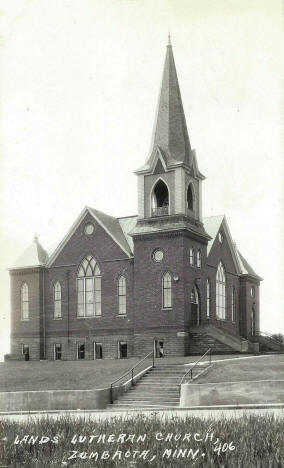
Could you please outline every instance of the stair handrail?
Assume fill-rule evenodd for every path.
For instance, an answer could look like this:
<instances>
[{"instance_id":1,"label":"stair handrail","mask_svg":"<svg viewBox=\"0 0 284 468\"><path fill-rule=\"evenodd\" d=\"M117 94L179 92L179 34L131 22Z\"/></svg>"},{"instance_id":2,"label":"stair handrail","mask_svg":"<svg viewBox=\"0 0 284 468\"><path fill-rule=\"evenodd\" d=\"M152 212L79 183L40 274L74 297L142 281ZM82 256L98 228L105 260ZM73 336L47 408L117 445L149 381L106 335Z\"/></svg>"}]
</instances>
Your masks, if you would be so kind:
<instances>
[{"instance_id":1,"label":"stair handrail","mask_svg":"<svg viewBox=\"0 0 284 468\"><path fill-rule=\"evenodd\" d=\"M116 383L131 373L131 385L133 386L135 385L134 380L134 369L137 367L148 358L152 355L152 364L151 368L154 368L155 366L155 355L154 351L152 351L149 353L142 359L137 363L129 370L121 376L115 380L110 384L110 402L112 405L113 401L113 387L115 383Z\"/></svg>"},{"instance_id":2,"label":"stair handrail","mask_svg":"<svg viewBox=\"0 0 284 468\"><path fill-rule=\"evenodd\" d=\"M271 341L280 345L283 347L284 347L284 343L278 338L267 332L259 331L255 331L254 333L250 335L251 337L256 336L262 336L270 340Z\"/></svg>"},{"instance_id":3,"label":"stair handrail","mask_svg":"<svg viewBox=\"0 0 284 468\"><path fill-rule=\"evenodd\" d=\"M180 382L180 387L183 382L186 376L190 373L191 379L192 381L193 377L193 370L197 365L205 356L209 354L209 365L211 365L212 358L211 355L212 348L208 348L206 352L195 362L193 366L191 366L189 370L184 374Z\"/></svg>"}]
</instances>

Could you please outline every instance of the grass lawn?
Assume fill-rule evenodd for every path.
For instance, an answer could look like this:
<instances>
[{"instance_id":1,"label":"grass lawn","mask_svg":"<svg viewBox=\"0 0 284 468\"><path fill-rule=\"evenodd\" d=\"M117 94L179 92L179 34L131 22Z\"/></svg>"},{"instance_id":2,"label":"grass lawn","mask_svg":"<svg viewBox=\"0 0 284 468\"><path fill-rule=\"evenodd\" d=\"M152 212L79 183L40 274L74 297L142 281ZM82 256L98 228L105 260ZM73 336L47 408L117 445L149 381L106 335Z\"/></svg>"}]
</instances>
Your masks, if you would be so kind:
<instances>
[{"instance_id":1,"label":"grass lawn","mask_svg":"<svg viewBox=\"0 0 284 468\"><path fill-rule=\"evenodd\" d=\"M70 467L83 468L99 467L142 468L149 467L162 468L166 467L225 468L280 468L284 466L284 427L283 419L270 416L243 416L239 419L222 418L217 421L189 416L184 419L174 416L161 420L153 412L149 416L141 415L130 416L126 418L118 417L103 421L83 420L75 420L69 417L61 417L54 421L47 418L39 420L31 420L24 423L10 422L4 419L0 420L0 438L1 442L0 465L22 468L49 468Z\"/></svg>"},{"instance_id":2,"label":"grass lawn","mask_svg":"<svg viewBox=\"0 0 284 468\"><path fill-rule=\"evenodd\" d=\"M204 383L231 382L237 381L280 380L284 379L284 354L279 355L269 355L256 357L252 357L248 359L240 359L225 361L215 362L212 368L206 373L198 379L197 383L203 384ZM215 360L214 355L211 359Z\"/></svg>"},{"instance_id":3,"label":"grass lawn","mask_svg":"<svg viewBox=\"0 0 284 468\"><path fill-rule=\"evenodd\" d=\"M134 359L83 361L45 361L37 362L33 361L25 362L9 362L0 364L0 391L42 390L65 389L82 389L103 388L107 386L114 380L134 366L140 360Z\"/></svg>"},{"instance_id":4,"label":"grass lawn","mask_svg":"<svg viewBox=\"0 0 284 468\"><path fill-rule=\"evenodd\" d=\"M0 391L42 390L65 389L82 389L103 388L109 386L112 381L119 377L140 361L138 357L129 359L119 360L71 361L28 361L0 363ZM198 383L250 380L284 379L284 355L265 356L239 360L237 355L213 356L213 360L226 360L216 364L203 376L198 379ZM198 360L198 356L181 357L160 359L156 361L156 365L171 364L184 364L193 363ZM151 364L151 359L142 364L138 371ZM185 365L185 372L190 368Z\"/></svg>"},{"instance_id":5,"label":"grass lawn","mask_svg":"<svg viewBox=\"0 0 284 468\"><path fill-rule=\"evenodd\" d=\"M133 367L141 359L137 358L131 358L123 360L115 360L75 361L31 361L27 362L23 361L12 361L5 363L0 363L0 391L40 390L67 389L82 389L103 388L110 385L111 382ZM157 361L157 363L182 364L194 362L200 357L197 356L181 357L169 358ZM146 367L151 365L152 361L145 361L138 369L139 371Z\"/></svg>"}]
</instances>

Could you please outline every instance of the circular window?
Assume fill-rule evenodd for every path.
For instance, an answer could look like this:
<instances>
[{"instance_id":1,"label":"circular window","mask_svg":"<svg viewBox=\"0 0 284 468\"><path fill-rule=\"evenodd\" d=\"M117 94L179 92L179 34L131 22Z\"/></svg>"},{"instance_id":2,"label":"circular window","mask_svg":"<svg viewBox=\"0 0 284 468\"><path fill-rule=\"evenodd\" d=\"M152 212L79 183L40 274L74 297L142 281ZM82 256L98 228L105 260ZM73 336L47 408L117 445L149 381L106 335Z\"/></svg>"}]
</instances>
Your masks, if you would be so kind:
<instances>
[{"instance_id":1,"label":"circular window","mask_svg":"<svg viewBox=\"0 0 284 468\"><path fill-rule=\"evenodd\" d=\"M251 287L251 296L254 297L255 297L255 288L253 287Z\"/></svg>"},{"instance_id":2,"label":"circular window","mask_svg":"<svg viewBox=\"0 0 284 468\"><path fill-rule=\"evenodd\" d=\"M158 249L154 251L152 257L155 262L161 262L163 260L164 254L162 250Z\"/></svg>"},{"instance_id":3,"label":"circular window","mask_svg":"<svg viewBox=\"0 0 284 468\"><path fill-rule=\"evenodd\" d=\"M219 237L218 235L219 241L221 243L223 243L223 235L220 231L219 233Z\"/></svg>"},{"instance_id":4,"label":"circular window","mask_svg":"<svg viewBox=\"0 0 284 468\"><path fill-rule=\"evenodd\" d=\"M88 225L87 223L84 229L84 231L86 235L90 235L93 234L94 230L94 225L92 223L88 223Z\"/></svg>"}]
</instances>

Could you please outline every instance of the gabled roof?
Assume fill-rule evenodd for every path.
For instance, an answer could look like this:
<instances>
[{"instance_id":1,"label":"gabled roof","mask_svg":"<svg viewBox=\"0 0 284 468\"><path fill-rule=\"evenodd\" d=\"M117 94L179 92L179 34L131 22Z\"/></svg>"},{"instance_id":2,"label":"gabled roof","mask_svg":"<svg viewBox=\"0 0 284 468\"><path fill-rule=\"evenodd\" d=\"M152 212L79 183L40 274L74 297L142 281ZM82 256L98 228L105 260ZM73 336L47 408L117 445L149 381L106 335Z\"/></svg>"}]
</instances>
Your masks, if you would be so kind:
<instances>
[{"instance_id":1,"label":"gabled roof","mask_svg":"<svg viewBox=\"0 0 284 468\"><path fill-rule=\"evenodd\" d=\"M48 254L44 249L39 242L37 237L35 237L33 242L23 253L17 260L11 269L45 266L48 260Z\"/></svg>"},{"instance_id":2,"label":"gabled roof","mask_svg":"<svg viewBox=\"0 0 284 468\"><path fill-rule=\"evenodd\" d=\"M108 234L119 246L129 258L133 255L128 241L125 236L122 228L118 219L108 215L100 211L90 207L85 207L71 227L63 239L50 257L47 266L51 266L59 254L65 246L85 217L89 213L101 226Z\"/></svg>"},{"instance_id":3,"label":"gabled roof","mask_svg":"<svg viewBox=\"0 0 284 468\"><path fill-rule=\"evenodd\" d=\"M237 248L235 243L232 239L227 221L225 215L221 215L217 216L213 216L209 217L203 219L203 222L205 230L212 238L208 243L207 248L207 256L210 252L217 235L222 225L222 226L227 237L229 246L232 256L237 272L241 275L248 274L258 279L261 279L255 272L252 268L240 253Z\"/></svg>"},{"instance_id":4,"label":"gabled roof","mask_svg":"<svg viewBox=\"0 0 284 468\"><path fill-rule=\"evenodd\" d=\"M203 224L206 232L210 235L211 239L208 243L207 248L207 255L209 254L216 237L224 218L224 215L220 215L218 216L213 216L207 217L203 219Z\"/></svg>"},{"instance_id":5,"label":"gabled roof","mask_svg":"<svg viewBox=\"0 0 284 468\"><path fill-rule=\"evenodd\" d=\"M134 248L133 242L133 238L129 235L129 233L135 226L138 218L139 217L135 215L135 216L126 217L118 218L118 220L122 229L122 230L132 252L133 252Z\"/></svg>"}]
</instances>

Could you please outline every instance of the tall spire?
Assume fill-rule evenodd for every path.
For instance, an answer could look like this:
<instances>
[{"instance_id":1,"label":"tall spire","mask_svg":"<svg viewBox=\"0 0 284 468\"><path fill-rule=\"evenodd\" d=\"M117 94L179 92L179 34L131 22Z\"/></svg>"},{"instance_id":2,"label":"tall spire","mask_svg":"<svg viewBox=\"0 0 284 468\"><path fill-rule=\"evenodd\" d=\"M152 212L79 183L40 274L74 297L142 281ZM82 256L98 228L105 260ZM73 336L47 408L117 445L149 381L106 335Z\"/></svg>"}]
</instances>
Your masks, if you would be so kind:
<instances>
[{"instance_id":1,"label":"tall spire","mask_svg":"<svg viewBox=\"0 0 284 468\"><path fill-rule=\"evenodd\" d=\"M172 163L181 162L191 165L191 151L184 112L180 92L176 70L173 54L170 35L169 34L161 88L158 105L157 115L153 133L152 146L153 150L157 145L164 151Z\"/></svg>"}]
</instances>

